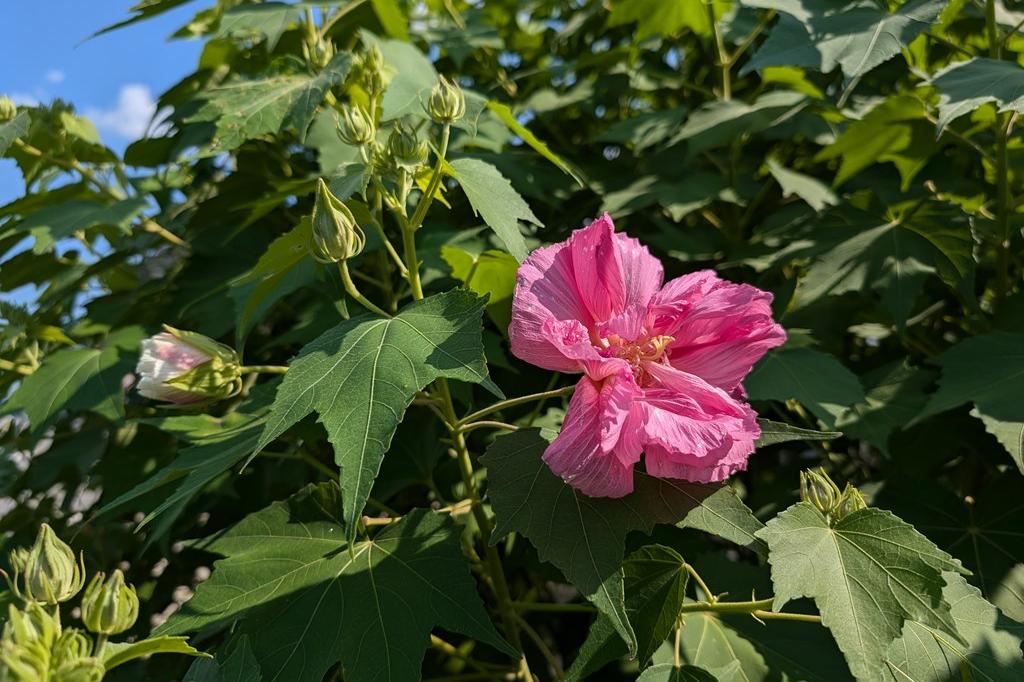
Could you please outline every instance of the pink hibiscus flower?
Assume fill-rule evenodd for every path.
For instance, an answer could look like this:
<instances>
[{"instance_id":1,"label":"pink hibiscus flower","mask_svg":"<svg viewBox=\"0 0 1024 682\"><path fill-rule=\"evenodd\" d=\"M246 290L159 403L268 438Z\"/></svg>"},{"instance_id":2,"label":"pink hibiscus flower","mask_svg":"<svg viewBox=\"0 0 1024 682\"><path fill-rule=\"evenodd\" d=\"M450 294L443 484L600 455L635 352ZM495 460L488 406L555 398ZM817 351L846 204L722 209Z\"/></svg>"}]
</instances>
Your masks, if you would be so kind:
<instances>
[{"instance_id":1,"label":"pink hibiscus flower","mask_svg":"<svg viewBox=\"0 0 1024 682\"><path fill-rule=\"evenodd\" d=\"M647 472L654 476L701 482L719 481L744 468L760 433L755 413L743 400L741 382L766 351L785 342L785 331L771 318L771 294L751 286L722 281L711 271L698 271L663 284L663 266L636 240L615 232L611 218L606 214L561 243L534 251L518 269L510 330L512 352L521 359L549 370L570 373L582 372L561 430L544 454L544 460L555 473L589 497L621 497L633 491L633 470L643 453Z\"/></svg>"}]
</instances>

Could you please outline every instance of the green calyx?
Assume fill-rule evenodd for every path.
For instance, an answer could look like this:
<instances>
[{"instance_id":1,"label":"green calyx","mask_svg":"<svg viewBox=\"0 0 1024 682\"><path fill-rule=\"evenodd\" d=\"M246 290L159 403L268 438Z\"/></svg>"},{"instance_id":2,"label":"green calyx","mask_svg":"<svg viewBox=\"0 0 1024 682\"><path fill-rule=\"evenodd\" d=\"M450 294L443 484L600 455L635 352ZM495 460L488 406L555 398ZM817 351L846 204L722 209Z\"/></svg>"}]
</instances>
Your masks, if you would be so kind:
<instances>
[{"instance_id":1,"label":"green calyx","mask_svg":"<svg viewBox=\"0 0 1024 682\"><path fill-rule=\"evenodd\" d=\"M832 525L854 512L868 507L860 491L848 483L841 491L824 470L820 469L803 471L800 475L801 500L812 505L828 519Z\"/></svg>"},{"instance_id":2,"label":"green calyx","mask_svg":"<svg viewBox=\"0 0 1024 682\"><path fill-rule=\"evenodd\" d=\"M138 616L139 600L134 586L126 584L123 573L119 570L115 570L108 579L102 572L95 575L86 588L81 602L82 621L89 630L95 633L109 635L120 634L133 626Z\"/></svg>"},{"instance_id":3,"label":"green calyx","mask_svg":"<svg viewBox=\"0 0 1024 682\"><path fill-rule=\"evenodd\" d=\"M340 109L340 118L338 130L339 137L348 144L358 146L370 143L375 137L375 129L374 124L369 115L361 106L355 106L343 105Z\"/></svg>"},{"instance_id":4,"label":"green calyx","mask_svg":"<svg viewBox=\"0 0 1024 682\"><path fill-rule=\"evenodd\" d=\"M209 360L174 378L167 380L166 384L209 400L222 400L238 394L242 387L240 358L235 350L204 335L194 332L176 329L167 325L163 325L163 330L186 344L209 356Z\"/></svg>"},{"instance_id":5,"label":"green calyx","mask_svg":"<svg viewBox=\"0 0 1024 682\"><path fill-rule=\"evenodd\" d=\"M464 93L457 83L448 79L443 76L439 76L438 81L433 88L426 108L427 112L436 122L444 124L451 124L462 118L465 113L466 105Z\"/></svg>"}]
</instances>

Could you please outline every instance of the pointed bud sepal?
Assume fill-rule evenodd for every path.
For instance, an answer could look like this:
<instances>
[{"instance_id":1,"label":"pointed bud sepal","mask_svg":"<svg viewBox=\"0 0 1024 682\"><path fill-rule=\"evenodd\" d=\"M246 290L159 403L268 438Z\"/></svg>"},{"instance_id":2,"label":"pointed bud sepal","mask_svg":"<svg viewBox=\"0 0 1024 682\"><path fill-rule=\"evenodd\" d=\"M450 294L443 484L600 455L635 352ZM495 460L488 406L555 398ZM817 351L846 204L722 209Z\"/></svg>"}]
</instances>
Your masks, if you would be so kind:
<instances>
[{"instance_id":1,"label":"pointed bud sepal","mask_svg":"<svg viewBox=\"0 0 1024 682\"><path fill-rule=\"evenodd\" d=\"M855 512L864 509L868 506L862 495L858 489L847 483L838 502L835 506L833 513L834 520L838 521Z\"/></svg>"},{"instance_id":2,"label":"pointed bud sepal","mask_svg":"<svg viewBox=\"0 0 1024 682\"><path fill-rule=\"evenodd\" d=\"M240 358L234 349L196 332L176 329L167 325L163 325L164 332L201 354L209 358L180 374L164 379L163 384L183 392L197 400L217 401L232 397L241 391L242 386Z\"/></svg>"},{"instance_id":3,"label":"pointed bud sepal","mask_svg":"<svg viewBox=\"0 0 1024 682\"><path fill-rule=\"evenodd\" d=\"M58 538L49 525L44 523L40 528L35 542L26 554L24 550L12 552L10 559L15 571L13 586L15 592L26 601L52 605L66 601L77 594L81 589L84 582L84 557L80 555L77 560L74 553L68 545Z\"/></svg>"},{"instance_id":4,"label":"pointed bud sepal","mask_svg":"<svg viewBox=\"0 0 1024 682\"><path fill-rule=\"evenodd\" d=\"M0 642L0 679L33 681L47 679L51 661L51 652L58 637L59 625L51 614L46 611L39 603L29 601L24 611L17 609L13 604L9 605L8 618L3 630L3 636Z\"/></svg>"},{"instance_id":5,"label":"pointed bud sepal","mask_svg":"<svg viewBox=\"0 0 1024 682\"><path fill-rule=\"evenodd\" d=\"M97 573L86 588L81 603L82 621L89 630L97 634L114 635L119 634L131 628L138 618L139 602L134 586L126 584L123 573L116 569L107 580L103 573Z\"/></svg>"},{"instance_id":6,"label":"pointed bud sepal","mask_svg":"<svg viewBox=\"0 0 1024 682\"><path fill-rule=\"evenodd\" d=\"M429 149L426 141L420 139L414 131L398 125L389 136L388 149L392 162L397 169L409 171L414 175L416 170L425 163Z\"/></svg>"},{"instance_id":7,"label":"pointed bud sepal","mask_svg":"<svg viewBox=\"0 0 1024 682\"><path fill-rule=\"evenodd\" d=\"M812 505L825 516L829 517L840 497L841 493L838 487L822 469L802 471L800 475L801 500Z\"/></svg>"},{"instance_id":8,"label":"pointed bud sepal","mask_svg":"<svg viewBox=\"0 0 1024 682\"><path fill-rule=\"evenodd\" d=\"M444 124L451 124L461 119L465 113L466 107L465 96L459 85L443 76L439 76L438 81L432 89L426 110L434 121Z\"/></svg>"},{"instance_id":9,"label":"pointed bud sepal","mask_svg":"<svg viewBox=\"0 0 1024 682\"><path fill-rule=\"evenodd\" d=\"M348 144L356 146L362 146L373 141L376 133L373 122L368 113L361 107L357 105L353 106L343 105L340 110L340 116L338 134L341 139Z\"/></svg>"},{"instance_id":10,"label":"pointed bud sepal","mask_svg":"<svg viewBox=\"0 0 1024 682\"><path fill-rule=\"evenodd\" d=\"M321 178L318 182L317 193L312 216L312 231L309 249L315 259L325 263L345 261L360 254L365 246L365 236L352 213L345 204L332 193L326 183Z\"/></svg>"}]
</instances>

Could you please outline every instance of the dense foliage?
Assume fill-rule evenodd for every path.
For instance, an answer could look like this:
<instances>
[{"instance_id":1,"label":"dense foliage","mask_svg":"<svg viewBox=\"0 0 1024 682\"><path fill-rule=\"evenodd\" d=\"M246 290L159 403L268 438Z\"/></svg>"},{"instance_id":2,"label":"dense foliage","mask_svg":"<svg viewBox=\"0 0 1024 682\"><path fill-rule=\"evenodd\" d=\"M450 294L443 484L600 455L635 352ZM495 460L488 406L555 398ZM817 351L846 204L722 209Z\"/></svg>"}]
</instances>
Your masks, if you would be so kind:
<instances>
[{"instance_id":1,"label":"dense foliage","mask_svg":"<svg viewBox=\"0 0 1024 682\"><path fill-rule=\"evenodd\" d=\"M24 173L26 195L0 208L0 292L35 286L31 302L0 301L0 372L4 558L12 589L3 595L2 679L227 681L603 679L682 680L1024 680L1024 249L1024 149L1017 118L1024 110L1024 10L996 0L425 0L258 2L216 0L176 34L206 41L196 70L162 95L149 135L116 154L69 102L0 109L0 152ZM748 469L724 483L692 483L635 473L635 490L624 498L587 498L553 473L540 458L561 425L576 377L539 369L511 355L508 332L517 267L538 245L559 242L604 212L663 261L666 279L703 269L768 291L789 340L766 355L742 384L762 430ZM120 570L138 593L137 619L119 639L140 644L114 670L108 658L132 644L106 642L85 602L28 595L18 581L42 561L37 535L94 570ZM26 673L12 664L57 615L74 632L76 673ZM191 359L171 382L132 385L159 349L189 344ZM190 2L145 0L114 31ZM191 652L183 637L213 657L139 656L152 651ZM157 46L130 59L160 60ZM119 572L110 593L128 595Z\"/></svg>"}]
</instances>

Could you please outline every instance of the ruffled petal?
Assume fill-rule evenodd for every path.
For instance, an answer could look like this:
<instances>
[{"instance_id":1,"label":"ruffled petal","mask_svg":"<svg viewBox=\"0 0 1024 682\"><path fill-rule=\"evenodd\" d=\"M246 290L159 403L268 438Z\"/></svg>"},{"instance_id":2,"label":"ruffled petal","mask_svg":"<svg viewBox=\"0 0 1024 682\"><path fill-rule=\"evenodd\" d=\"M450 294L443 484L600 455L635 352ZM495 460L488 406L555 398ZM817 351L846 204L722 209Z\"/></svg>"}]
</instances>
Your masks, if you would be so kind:
<instances>
[{"instance_id":1,"label":"ruffled petal","mask_svg":"<svg viewBox=\"0 0 1024 682\"><path fill-rule=\"evenodd\" d=\"M649 367L648 371L657 381L656 386L645 390L643 398L634 403L636 427L630 426L629 437L642 442L647 472L654 476L702 482L722 480L734 472L745 468L747 458L754 450L754 442L760 435L754 411L722 390L705 382L700 378L663 365Z\"/></svg>"},{"instance_id":2,"label":"ruffled petal","mask_svg":"<svg viewBox=\"0 0 1024 682\"><path fill-rule=\"evenodd\" d=\"M639 451L632 460L616 453L617 442L630 413L631 404L638 391L632 381L617 375L601 382L592 381L589 377L584 377L578 382L559 435L545 451L543 458L552 471L576 489L591 497L622 497L633 491L633 469L639 458Z\"/></svg>"},{"instance_id":3,"label":"ruffled petal","mask_svg":"<svg viewBox=\"0 0 1024 682\"><path fill-rule=\"evenodd\" d=\"M736 284L721 280L710 271L701 271L670 281L651 304L657 333L673 336L674 340L668 347L667 358L673 367L699 376L706 381L727 391L736 389L755 364L768 350L785 342L785 330L772 319L771 303L773 295L750 285Z\"/></svg>"},{"instance_id":4,"label":"ruffled petal","mask_svg":"<svg viewBox=\"0 0 1024 682\"><path fill-rule=\"evenodd\" d=\"M562 243L535 250L519 267L512 307L512 314L509 330L512 353L522 360L549 370L564 372L577 372L583 369L577 353L565 355L563 350L588 341L589 333L584 321L589 321L589 314L578 293L573 268L571 252L567 243Z\"/></svg>"}]
</instances>

